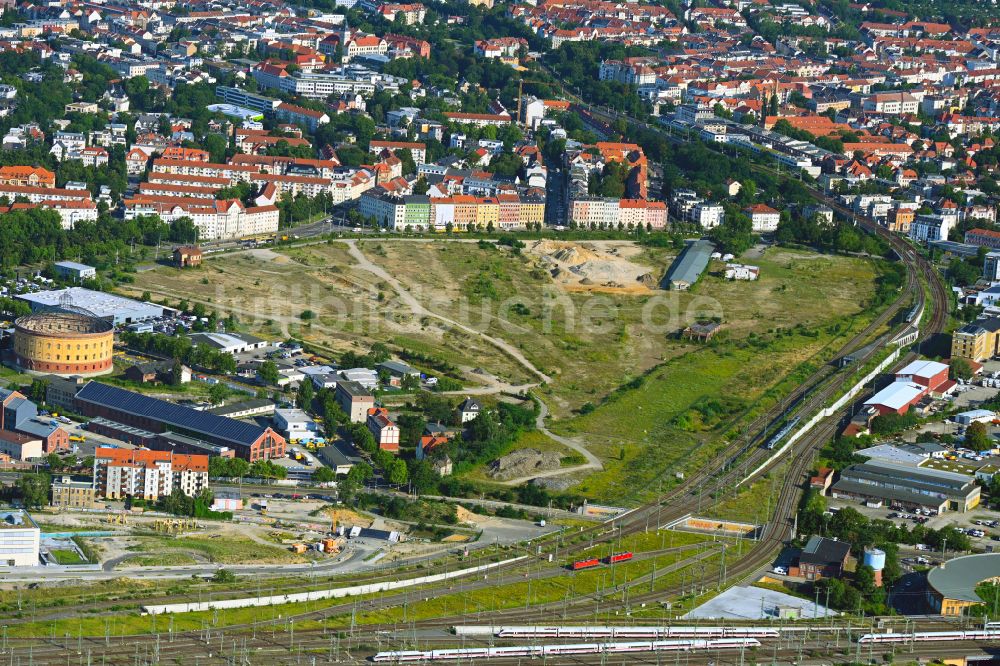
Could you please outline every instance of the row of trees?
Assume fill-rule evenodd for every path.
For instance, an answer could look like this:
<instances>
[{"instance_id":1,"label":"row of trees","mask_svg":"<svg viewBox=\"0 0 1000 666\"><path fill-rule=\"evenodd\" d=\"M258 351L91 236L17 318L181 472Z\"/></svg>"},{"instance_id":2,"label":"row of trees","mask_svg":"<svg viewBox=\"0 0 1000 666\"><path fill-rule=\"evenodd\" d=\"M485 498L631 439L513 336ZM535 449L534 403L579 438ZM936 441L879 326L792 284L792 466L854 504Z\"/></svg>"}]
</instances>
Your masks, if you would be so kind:
<instances>
[{"instance_id":1,"label":"row of trees","mask_svg":"<svg viewBox=\"0 0 1000 666\"><path fill-rule=\"evenodd\" d=\"M181 336L174 336L156 333L139 333L126 331L122 333L122 340L129 347L138 351L178 360L190 366L195 366L223 373L233 373L236 369L236 360L232 355L214 349L207 345L194 344L189 337Z\"/></svg>"},{"instance_id":2,"label":"row of trees","mask_svg":"<svg viewBox=\"0 0 1000 666\"><path fill-rule=\"evenodd\" d=\"M53 210L27 209L11 211L3 215L4 224L0 225L0 268L9 269L20 265L52 262L65 259L81 260L100 268L108 268L130 256L132 244L155 246L161 241L190 242L197 231L189 219L176 221L168 225L157 216L139 217L130 220L116 219L105 213L95 221L78 221L72 229L63 229L59 214Z\"/></svg>"}]
</instances>

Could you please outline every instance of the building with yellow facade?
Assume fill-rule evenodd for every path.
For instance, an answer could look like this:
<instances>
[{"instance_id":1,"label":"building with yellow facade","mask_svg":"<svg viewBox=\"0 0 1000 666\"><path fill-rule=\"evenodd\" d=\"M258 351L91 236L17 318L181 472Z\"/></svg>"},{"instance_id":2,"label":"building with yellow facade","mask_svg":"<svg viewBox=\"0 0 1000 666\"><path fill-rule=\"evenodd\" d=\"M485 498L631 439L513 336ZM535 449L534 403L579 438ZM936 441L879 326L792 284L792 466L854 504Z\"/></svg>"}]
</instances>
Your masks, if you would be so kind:
<instances>
[{"instance_id":1,"label":"building with yellow facade","mask_svg":"<svg viewBox=\"0 0 1000 666\"><path fill-rule=\"evenodd\" d=\"M953 559L930 570L927 575L927 602L935 613L946 616L963 615L972 607L985 602L976 592L976 587L983 583L1000 582L1000 554L991 553L966 556Z\"/></svg>"},{"instance_id":2,"label":"building with yellow facade","mask_svg":"<svg viewBox=\"0 0 1000 666\"><path fill-rule=\"evenodd\" d=\"M14 357L16 365L29 373L44 374L91 376L109 373L113 370L113 359L114 325L109 321L82 313L45 311L21 317L15 322L14 337Z\"/></svg>"},{"instance_id":3,"label":"building with yellow facade","mask_svg":"<svg viewBox=\"0 0 1000 666\"><path fill-rule=\"evenodd\" d=\"M1000 318L992 317L967 324L954 332L952 337L951 358L960 357L979 362L992 358L1000 352Z\"/></svg>"}]
</instances>

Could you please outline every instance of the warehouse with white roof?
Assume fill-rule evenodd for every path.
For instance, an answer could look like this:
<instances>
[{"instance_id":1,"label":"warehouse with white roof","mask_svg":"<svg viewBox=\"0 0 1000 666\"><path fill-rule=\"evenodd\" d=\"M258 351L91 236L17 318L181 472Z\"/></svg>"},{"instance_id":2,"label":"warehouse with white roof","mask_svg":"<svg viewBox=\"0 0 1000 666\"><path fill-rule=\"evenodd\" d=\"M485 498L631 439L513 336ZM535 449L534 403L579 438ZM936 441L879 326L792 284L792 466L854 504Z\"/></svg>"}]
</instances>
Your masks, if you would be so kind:
<instances>
[{"instance_id":1,"label":"warehouse with white roof","mask_svg":"<svg viewBox=\"0 0 1000 666\"><path fill-rule=\"evenodd\" d=\"M56 309L84 310L93 315L117 325L143 321L164 316L164 308L152 303L142 302L108 293L77 287L70 288L17 295L15 297L28 303L33 312Z\"/></svg>"},{"instance_id":2,"label":"warehouse with white roof","mask_svg":"<svg viewBox=\"0 0 1000 666\"><path fill-rule=\"evenodd\" d=\"M911 405L915 404L926 392L926 387L912 382L893 382L877 393L864 403L866 407L873 407L878 410L879 415L891 413L902 414L906 413Z\"/></svg>"}]
</instances>

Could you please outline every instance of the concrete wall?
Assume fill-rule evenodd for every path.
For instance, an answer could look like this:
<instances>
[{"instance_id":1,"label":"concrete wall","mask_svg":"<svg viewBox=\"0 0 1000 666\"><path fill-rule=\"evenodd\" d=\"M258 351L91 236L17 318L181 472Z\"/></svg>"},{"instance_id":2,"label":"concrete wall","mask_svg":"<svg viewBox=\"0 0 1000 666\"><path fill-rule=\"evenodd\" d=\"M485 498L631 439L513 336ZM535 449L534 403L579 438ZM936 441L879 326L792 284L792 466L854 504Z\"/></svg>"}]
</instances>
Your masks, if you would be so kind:
<instances>
[{"instance_id":1,"label":"concrete wall","mask_svg":"<svg viewBox=\"0 0 1000 666\"><path fill-rule=\"evenodd\" d=\"M399 589L447 580L497 568L513 562L524 560L528 556L522 556L516 558L460 570L397 581L388 581L333 589L291 594L221 600L215 601L143 606L143 612L149 614L193 612L198 611L277 605L289 603L298 603L321 599L333 599Z\"/></svg>"}]
</instances>

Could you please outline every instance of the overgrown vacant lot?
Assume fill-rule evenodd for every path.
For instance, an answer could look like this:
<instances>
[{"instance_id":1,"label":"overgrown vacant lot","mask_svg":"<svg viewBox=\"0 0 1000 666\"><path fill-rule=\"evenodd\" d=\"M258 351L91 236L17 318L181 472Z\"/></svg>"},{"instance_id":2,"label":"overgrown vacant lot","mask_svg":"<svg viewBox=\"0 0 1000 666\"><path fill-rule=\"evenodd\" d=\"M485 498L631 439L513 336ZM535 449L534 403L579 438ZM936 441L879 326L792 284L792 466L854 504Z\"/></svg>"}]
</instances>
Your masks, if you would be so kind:
<instances>
[{"instance_id":1,"label":"overgrown vacant lot","mask_svg":"<svg viewBox=\"0 0 1000 666\"><path fill-rule=\"evenodd\" d=\"M279 251L256 250L212 257L199 269L182 270L162 266L139 274L128 292L136 296L147 290L155 301L167 298L173 306L182 299L237 316L245 330L273 340L294 336L329 351L367 351L374 342L388 342L409 350L434 355L462 368L481 366L516 384L529 381L530 375L487 342L430 318L414 316L411 309L399 301L392 288L367 271L358 268L345 243L329 243ZM371 244L364 251L378 261L378 248ZM301 315L310 310L316 318L305 322Z\"/></svg>"},{"instance_id":2,"label":"overgrown vacant lot","mask_svg":"<svg viewBox=\"0 0 1000 666\"><path fill-rule=\"evenodd\" d=\"M556 265L535 244L520 252L472 242L406 240L377 238L357 242L365 257L389 274L428 311L511 343L554 381L536 390L552 411L551 428L560 434L577 438L604 461L605 471L579 481L573 490L598 500L629 502L670 483L675 474L703 462L737 430L740 421L762 410L831 355L876 313L869 305L880 269L877 262L778 248L742 260L762 267L757 282L728 282L721 277L725 265L716 261L691 292L664 292L655 288L673 258L672 250L640 248L620 241L579 242L569 249L591 259L621 258L635 275L648 267L644 282L618 286L581 280L563 253ZM471 385L478 367L513 383L534 381L534 376L487 341L427 315L416 315L391 284L359 265L345 242L331 242L290 249L253 251L210 258L202 269L181 271L165 267L139 274L132 293L149 290L155 298L198 300L224 311L234 311L249 330L271 338L295 335L328 350L364 350L377 341L441 358L463 369ZM723 321L723 331L708 345L683 341L677 334L692 322L712 318ZM317 315L309 326L300 317L308 309Z\"/></svg>"},{"instance_id":3,"label":"overgrown vacant lot","mask_svg":"<svg viewBox=\"0 0 1000 666\"><path fill-rule=\"evenodd\" d=\"M552 424L555 432L578 437L605 462L606 470L584 480L574 489L589 496L616 501L634 501L674 481L674 473L694 469L737 433L739 421L765 409L819 365L830 359L851 334L864 326L875 313L865 305L873 293L877 266L862 260L826 257L784 250L771 250L759 261L763 277L756 283L729 283L711 275L698 284L689 297L714 299L720 306L725 329L709 345L664 340L665 356L673 357L643 377L636 378L594 406L593 411Z\"/></svg>"}]
</instances>

